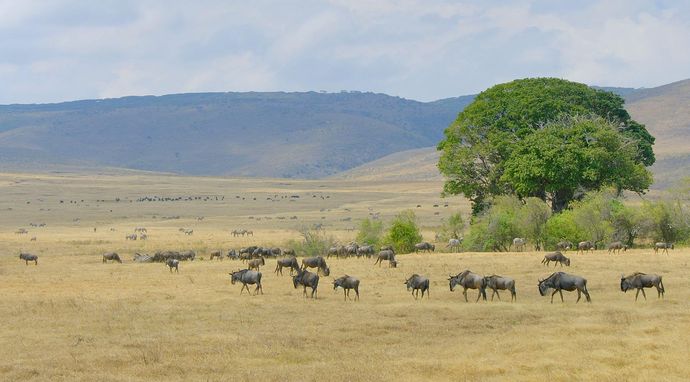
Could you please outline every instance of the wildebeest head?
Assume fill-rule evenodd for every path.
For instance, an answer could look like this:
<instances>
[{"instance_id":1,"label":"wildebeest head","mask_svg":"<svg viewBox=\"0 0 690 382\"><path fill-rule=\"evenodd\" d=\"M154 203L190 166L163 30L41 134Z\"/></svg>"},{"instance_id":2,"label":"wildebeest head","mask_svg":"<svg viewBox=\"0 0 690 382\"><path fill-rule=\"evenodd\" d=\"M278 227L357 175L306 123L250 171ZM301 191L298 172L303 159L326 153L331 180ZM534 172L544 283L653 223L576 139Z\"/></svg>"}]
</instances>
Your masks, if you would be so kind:
<instances>
[{"instance_id":1,"label":"wildebeest head","mask_svg":"<svg viewBox=\"0 0 690 382\"><path fill-rule=\"evenodd\" d=\"M545 296L546 293L549 288L549 286L544 282L547 280L539 280L538 288L541 296Z\"/></svg>"},{"instance_id":2,"label":"wildebeest head","mask_svg":"<svg viewBox=\"0 0 690 382\"><path fill-rule=\"evenodd\" d=\"M620 288L621 286L621 291L626 292L627 292L627 290L632 288L632 285L629 279L624 276L626 275L622 274L621 275L621 281Z\"/></svg>"},{"instance_id":3,"label":"wildebeest head","mask_svg":"<svg viewBox=\"0 0 690 382\"><path fill-rule=\"evenodd\" d=\"M565 258L565 262L564 260L566 266L570 266L570 260L569 258Z\"/></svg>"},{"instance_id":4,"label":"wildebeest head","mask_svg":"<svg viewBox=\"0 0 690 382\"><path fill-rule=\"evenodd\" d=\"M327 266L323 267L322 269L324 276L329 276L330 274L330 268Z\"/></svg>"},{"instance_id":5,"label":"wildebeest head","mask_svg":"<svg viewBox=\"0 0 690 382\"><path fill-rule=\"evenodd\" d=\"M298 287L303 276L306 271L300 270L298 270L296 275L294 276L293 277L293 284L294 288L296 288Z\"/></svg>"},{"instance_id":6,"label":"wildebeest head","mask_svg":"<svg viewBox=\"0 0 690 382\"><path fill-rule=\"evenodd\" d=\"M450 276L450 274L448 279L449 281L449 287L451 292L454 291L455 286L459 283L459 277L458 275L454 276Z\"/></svg>"},{"instance_id":7,"label":"wildebeest head","mask_svg":"<svg viewBox=\"0 0 690 382\"><path fill-rule=\"evenodd\" d=\"M231 276L231 284L235 285L234 284L240 279L242 273L240 272L242 271L235 271L228 274Z\"/></svg>"},{"instance_id":8,"label":"wildebeest head","mask_svg":"<svg viewBox=\"0 0 690 382\"><path fill-rule=\"evenodd\" d=\"M408 291L414 287L414 280L418 277L420 277L416 274L414 274L403 282L405 284Z\"/></svg>"}]
</instances>

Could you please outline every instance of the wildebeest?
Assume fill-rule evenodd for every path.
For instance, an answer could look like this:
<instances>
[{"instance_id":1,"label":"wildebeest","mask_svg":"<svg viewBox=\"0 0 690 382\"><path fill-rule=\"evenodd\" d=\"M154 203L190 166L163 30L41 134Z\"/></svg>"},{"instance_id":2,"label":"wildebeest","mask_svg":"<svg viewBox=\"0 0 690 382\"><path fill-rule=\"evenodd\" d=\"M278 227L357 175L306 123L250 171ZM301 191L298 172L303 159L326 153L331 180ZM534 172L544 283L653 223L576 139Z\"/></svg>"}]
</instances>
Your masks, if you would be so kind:
<instances>
[{"instance_id":1,"label":"wildebeest","mask_svg":"<svg viewBox=\"0 0 690 382\"><path fill-rule=\"evenodd\" d=\"M397 268L398 262L397 264L397 260L393 259L394 260L389 260L389 268Z\"/></svg>"},{"instance_id":2,"label":"wildebeest","mask_svg":"<svg viewBox=\"0 0 690 382\"><path fill-rule=\"evenodd\" d=\"M238 253L234 249L230 249L227 253L226 257L227 256L230 259L235 260L239 259Z\"/></svg>"},{"instance_id":3,"label":"wildebeest","mask_svg":"<svg viewBox=\"0 0 690 382\"><path fill-rule=\"evenodd\" d=\"M208 259L212 260L215 258L219 259L217 260L222 260L222 254L220 250L215 250L210 253L210 258Z\"/></svg>"},{"instance_id":4,"label":"wildebeest","mask_svg":"<svg viewBox=\"0 0 690 382\"><path fill-rule=\"evenodd\" d=\"M468 303L467 293L467 289L478 289L479 293L476 301L477 303L482 296L483 300L487 300L485 289L486 285L485 279L481 275L474 273L469 270L466 270L454 276L449 276L449 283L450 291L453 292L456 285L461 285L463 288L463 295Z\"/></svg>"},{"instance_id":5,"label":"wildebeest","mask_svg":"<svg viewBox=\"0 0 690 382\"><path fill-rule=\"evenodd\" d=\"M654 248L655 253L658 253L659 249L662 249L662 253L665 252L668 254L668 249L674 249L674 244L672 243L659 242L655 243Z\"/></svg>"},{"instance_id":6,"label":"wildebeest","mask_svg":"<svg viewBox=\"0 0 690 382\"><path fill-rule=\"evenodd\" d=\"M260 266L265 265L265 261L264 257L258 257L260 258L253 259L248 262L248 269L256 269L257 271L260 270Z\"/></svg>"},{"instance_id":7,"label":"wildebeest","mask_svg":"<svg viewBox=\"0 0 690 382\"><path fill-rule=\"evenodd\" d=\"M234 285L237 281L241 282L243 286L240 292L241 295L245 287L250 294L248 284L256 285L255 289L254 294L256 294L260 291L262 295L263 293L261 282L262 273L261 272L246 269L228 273L231 277L231 283Z\"/></svg>"},{"instance_id":8,"label":"wildebeest","mask_svg":"<svg viewBox=\"0 0 690 382\"><path fill-rule=\"evenodd\" d=\"M630 289L637 289L635 300L636 301L641 290L646 301L646 295L643 288L647 288L656 287L658 294L658 298L663 298L665 291L662 280L662 276L654 274L648 274L637 272L627 276L621 274L621 291L626 292Z\"/></svg>"},{"instance_id":9,"label":"wildebeest","mask_svg":"<svg viewBox=\"0 0 690 382\"><path fill-rule=\"evenodd\" d=\"M351 289L355 289L354 290L356 294L355 300L359 300L359 290L360 280L354 277L347 275L343 276L334 280L333 282L334 290L340 287L344 289L344 296L345 300L349 299L349 293Z\"/></svg>"},{"instance_id":10,"label":"wildebeest","mask_svg":"<svg viewBox=\"0 0 690 382\"><path fill-rule=\"evenodd\" d=\"M179 260L170 258L166 260L166 264L169 268L169 269L172 274L172 269L174 268L176 272L179 272Z\"/></svg>"},{"instance_id":11,"label":"wildebeest","mask_svg":"<svg viewBox=\"0 0 690 382\"><path fill-rule=\"evenodd\" d=\"M577 290L578 296L576 303L581 299L581 292L585 294L587 302L591 302L590 296L587 289L587 280L582 277L561 272L556 272L543 280L539 280L538 288L541 296L545 295L549 288L555 289L551 296L551 303L553 303L553 296L558 292L560 295L563 303L563 297L562 290L571 291Z\"/></svg>"},{"instance_id":12,"label":"wildebeest","mask_svg":"<svg viewBox=\"0 0 690 382\"><path fill-rule=\"evenodd\" d=\"M19 259L25 260L26 265L28 266L28 262L30 261L34 261L36 266L37 264L38 256L28 253L20 253L19 255Z\"/></svg>"},{"instance_id":13,"label":"wildebeest","mask_svg":"<svg viewBox=\"0 0 690 382\"><path fill-rule=\"evenodd\" d=\"M573 245L570 241L566 241L565 240L558 242L556 245L556 249L559 251L566 251L572 249Z\"/></svg>"},{"instance_id":14,"label":"wildebeest","mask_svg":"<svg viewBox=\"0 0 690 382\"><path fill-rule=\"evenodd\" d=\"M462 241L461 239L453 238L451 240L450 238L447 247L449 250L453 251L457 251L461 248L460 247Z\"/></svg>"},{"instance_id":15,"label":"wildebeest","mask_svg":"<svg viewBox=\"0 0 690 382\"><path fill-rule=\"evenodd\" d=\"M109 252L102 255L102 261L103 263L107 263L107 261L115 261L119 263L122 263L121 259L117 253L113 252Z\"/></svg>"},{"instance_id":16,"label":"wildebeest","mask_svg":"<svg viewBox=\"0 0 690 382\"><path fill-rule=\"evenodd\" d=\"M514 246L516 251L523 251L526 244L526 239L524 238L519 238L519 237L513 239L512 246Z\"/></svg>"},{"instance_id":17,"label":"wildebeest","mask_svg":"<svg viewBox=\"0 0 690 382\"><path fill-rule=\"evenodd\" d=\"M419 296L419 292L421 289L423 299L425 291L429 300L430 294L429 288L430 282L428 278L417 274L414 274L404 281L405 286L406 284L407 291L412 291L412 295L416 300Z\"/></svg>"},{"instance_id":18,"label":"wildebeest","mask_svg":"<svg viewBox=\"0 0 690 382\"><path fill-rule=\"evenodd\" d=\"M338 257L339 257L345 254L345 246L340 245L342 246L334 246L329 248L327 252L327 257L333 256Z\"/></svg>"},{"instance_id":19,"label":"wildebeest","mask_svg":"<svg viewBox=\"0 0 690 382\"><path fill-rule=\"evenodd\" d=\"M317 257L305 258L302 261L302 269L304 270L307 268L318 268L318 271L322 272L324 276L330 276L330 270L325 260L322 256L315 256Z\"/></svg>"},{"instance_id":20,"label":"wildebeest","mask_svg":"<svg viewBox=\"0 0 690 382\"><path fill-rule=\"evenodd\" d=\"M282 267L286 267L290 268L290 275L292 275L294 270L295 271L299 271L299 266L296 257L292 256L287 258L279 259L278 258L275 270L275 273L280 273L278 274L282 275Z\"/></svg>"},{"instance_id":21,"label":"wildebeest","mask_svg":"<svg viewBox=\"0 0 690 382\"><path fill-rule=\"evenodd\" d=\"M134 253L133 260L134 262L143 263L149 263L154 261L153 257L149 255L145 254Z\"/></svg>"},{"instance_id":22,"label":"wildebeest","mask_svg":"<svg viewBox=\"0 0 690 382\"><path fill-rule=\"evenodd\" d=\"M187 260L192 261L195 259L196 255L196 253L192 250L188 250L180 253L180 260Z\"/></svg>"},{"instance_id":23,"label":"wildebeest","mask_svg":"<svg viewBox=\"0 0 690 382\"><path fill-rule=\"evenodd\" d=\"M294 249L284 249L282 252L283 255L286 256L295 256L296 254Z\"/></svg>"},{"instance_id":24,"label":"wildebeest","mask_svg":"<svg viewBox=\"0 0 690 382\"><path fill-rule=\"evenodd\" d=\"M431 252L435 250L435 246L433 244L426 242L421 242L423 243L419 243L415 244L415 252L417 253L420 251L424 251Z\"/></svg>"},{"instance_id":25,"label":"wildebeest","mask_svg":"<svg viewBox=\"0 0 690 382\"><path fill-rule=\"evenodd\" d=\"M137 234L129 234L127 235L126 236L126 240L137 240Z\"/></svg>"},{"instance_id":26,"label":"wildebeest","mask_svg":"<svg viewBox=\"0 0 690 382\"><path fill-rule=\"evenodd\" d=\"M395 261L395 255L394 251L390 250L383 250L378 253L377 259L374 264L374 265L379 264L380 267L382 262L382 261L386 260L391 261Z\"/></svg>"},{"instance_id":27,"label":"wildebeest","mask_svg":"<svg viewBox=\"0 0 690 382\"><path fill-rule=\"evenodd\" d=\"M621 249L625 252L627 249L627 245L625 245L621 242L619 241L615 241L617 242L613 242L608 245L608 251L609 255L612 252L620 254Z\"/></svg>"},{"instance_id":28,"label":"wildebeest","mask_svg":"<svg viewBox=\"0 0 690 382\"><path fill-rule=\"evenodd\" d=\"M300 285L304 286L303 293L304 297L308 296L307 295L306 288L309 287L312 289L311 294L311 298L317 298L317 291L319 280L318 274L309 272L309 271L303 269L297 271L297 274L293 278L293 285L295 289Z\"/></svg>"},{"instance_id":29,"label":"wildebeest","mask_svg":"<svg viewBox=\"0 0 690 382\"><path fill-rule=\"evenodd\" d=\"M500 295L497 290L509 290L511 293L511 302L516 299L516 294L515 283L514 279L505 277L494 275L484 277L486 288L492 289L493 293L491 299L493 302L494 294L498 296L500 301Z\"/></svg>"},{"instance_id":30,"label":"wildebeest","mask_svg":"<svg viewBox=\"0 0 690 382\"><path fill-rule=\"evenodd\" d=\"M578 243L578 253L582 252L583 256L586 251L590 251L593 253L595 246L591 241L583 241Z\"/></svg>"},{"instance_id":31,"label":"wildebeest","mask_svg":"<svg viewBox=\"0 0 690 382\"><path fill-rule=\"evenodd\" d=\"M356 256L359 245L356 243L350 243L349 245L345 246L344 255L345 256Z\"/></svg>"},{"instance_id":32,"label":"wildebeest","mask_svg":"<svg viewBox=\"0 0 690 382\"><path fill-rule=\"evenodd\" d=\"M363 256L367 256L365 257L370 258L374 253L374 246L372 245L361 245L357 250L357 255L358 257Z\"/></svg>"},{"instance_id":33,"label":"wildebeest","mask_svg":"<svg viewBox=\"0 0 690 382\"><path fill-rule=\"evenodd\" d=\"M555 266L559 263L560 263L562 267L563 265L570 266L570 259L563 255L560 251L556 251L556 252L547 253L544 257L541 263L546 265L547 267L551 261L555 262Z\"/></svg>"}]
</instances>

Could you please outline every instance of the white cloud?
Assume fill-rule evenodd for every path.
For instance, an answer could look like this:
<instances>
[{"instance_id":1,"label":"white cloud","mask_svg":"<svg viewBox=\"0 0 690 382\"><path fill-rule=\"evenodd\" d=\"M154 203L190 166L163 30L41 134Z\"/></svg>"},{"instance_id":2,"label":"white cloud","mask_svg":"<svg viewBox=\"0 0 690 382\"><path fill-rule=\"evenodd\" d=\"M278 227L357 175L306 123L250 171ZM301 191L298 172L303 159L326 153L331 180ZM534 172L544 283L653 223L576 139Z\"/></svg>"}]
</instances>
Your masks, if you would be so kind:
<instances>
[{"instance_id":1,"label":"white cloud","mask_svg":"<svg viewBox=\"0 0 690 382\"><path fill-rule=\"evenodd\" d=\"M680 2L648 2L641 0L583 1L576 4L545 1L489 2L429 0L333 0L228 2L217 0L190 2L145 0L139 1L112 1L105 5L84 0L24 1L0 1L0 103L56 101L83 98L196 91L297 90L356 90L384 92L409 98L427 100L477 92L498 82L530 76L558 76L592 84L626 86L653 86L689 77L690 7Z\"/></svg>"}]
</instances>

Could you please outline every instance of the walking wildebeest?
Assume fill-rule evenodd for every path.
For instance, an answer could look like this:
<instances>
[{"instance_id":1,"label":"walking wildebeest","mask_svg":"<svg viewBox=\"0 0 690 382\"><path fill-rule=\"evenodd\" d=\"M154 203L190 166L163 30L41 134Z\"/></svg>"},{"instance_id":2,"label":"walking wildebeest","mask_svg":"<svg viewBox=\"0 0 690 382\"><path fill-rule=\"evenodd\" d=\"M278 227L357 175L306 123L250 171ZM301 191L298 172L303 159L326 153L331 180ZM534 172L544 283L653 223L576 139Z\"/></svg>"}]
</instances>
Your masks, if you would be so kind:
<instances>
[{"instance_id":1,"label":"walking wildebeest","mask_svg":"<svg viewBox=\"0 0 690 382\"><path fill-rule=\"evenodd\" d=\"M486 287L492 289L493 293L491 299L493 302L494 294L498 296L500 301L500 295L497 290L509 290L511 293L511 301L516 300L516 296L515 281L511 278L494 275L490 276L484 277Z\"/></svg>"},{"instance_id":2,"label":"walking wildebeest","mask_svg":"<svg viewBox=\"0 0 690 382\"><path fill-rule=\"evenodd\" d=\"M621 291L626 292L630 289L637 289L635 300L636 301L641 290L646 301L646 295L643 288L647 288L656 287L658 294L658 298L663 298L665 291L662 280L662 276L637 272L627 276L621 274Z\"/></svg>"},{"instance_id":3,"label":"walking wildebeest","mask_svg":"<svg viewBox=\"0 0 690 382\"><path fill-rule=\"evenodd\" d=\"M367 256L365 257L370 258L374 253L374 246L372 245L362 245L364 246L360 246L357 250L357 255L358 257L363 256Z\"/></svg>"},{"instance_id":4,"label":"walking wildebeest","mask_svg":"<svg viewBox=\"0 0 690 382\"><path fill-rule=\"evenodd\" d=\"M262 295L263 293L261 282L262 273L261 272L246 269L228 273L231 277L231 283L234 285L237 281L241 282L243 286L240 292L240 296L245 288L246 288L249 294L250 293L249 289L248 284L257 285L255 289L254 294L256 294L260 291Z\"/></svg>"},{"instance_id":5,"label":"walking wildebeest","mask_svg":"<svg viewBox=\"0 0 690 382\"><path fill-rule=\"evenodd\" d=\"M210 253L210 258L208 259L212 260L215 258L219 259L217 260L222 260L222 254L220 250L215 250Z\"/></svg>"},{"instance_id":6,"label":"walking wildebeest","mask_svg":"<svg viewBox=\"0 0 690 382\"><path fill-rule=\"evenodd\" d=\"M293 278L293 285L295 289L300 285L304 286L303 293L305 299L307 295L306 288L309 287L312 289L311 294L311 298L317 298L317 291L319 280L318 274L309 272L309 271L303 269L297 271L297 274Z\"/></svg>"},{"instance_id":7,"label":"walking wildebeest","mask_svg":"<svg viewBox=\"0 0 690 382\"><path fill-rule=\"evenodd\" d=\"M172 274L172 269L174 268L176 272L179 272L179 260L170 258L166 260L166 264L169 268L169 269Z\"/></svg>"},{"instance_id":8,"label":"walking wildebeest","mask_svg":"<svg viewBox=\"0 0 690 382\"><path fill-rule=\"evenodd\" d=\"M570 259L563 255L560 251L555 251L557 252L547 253L544 257L544 258L541 262L541 263L546 265L547 267L551 261L555 262L555 266L559 263L560 263L562 267L563 265L570 266Z\"/></svg>"},{"instance_id":9,"label":"walking wildebeest","mask_svg":"<svg viewBox=\"0 0 690 382\"><path fill-rule=\"evenodd\" d=\"M324 276L330 276L330 270L326 263L325 259L321 256L315 256L317 257L305 258L302 261L302 269L304 270L308 268L318 268L318 271L322 272Z\"/></svg>"},{"instance_id":10,"label":"walking wildebeest","mask_svg":"<svg viewBox=\"0 0 690 382\"><path fill-rule=\"evenodd\" d=\"M349 299L349 295L350 289L354 289L356 295L355 300L359 300L359 293L358 289L360 284L360 280L354 277L350 276L347 274L333 281L334 289L335 291L339 287L343 288L344 292L344 296L345 300Z\"/></svg>"},{"instance_id":11,"label":"walking wildebeest","mask_svg":"<svg viewBox=\"0 0 690 382\"><path fill-rule=\"evenodd\" d=\"M668 254L668 249L674 249L674 244L672 243L659 242L655 243L654 248L655 253L658 253L659 249L662 249L662 253L665 252Z\"/></svg>"},{"instance_id":12,"label":"walking wildebeest","mask_svg":"<svg viewBox=\"0 0 690 382\"><path fill-rule=\"evenodd\" d=\"M412 276L405 280L404 284L406 285L407 291L412 291L412 296L416 299L418 299L420 289L421 290L423 299L425 291L429 300L430 294L429 288L430 282L428 278L417 274L413 274Z\"/></svg>"},{"instance_id":13,"label":"walking wildebeest","mask_svg":"<svg viewBox=\"0 0 690 382\"><path fill-rule=\"evenodd\" d=\"M19 259L25 260L26 265L28 266L28 262L30 261L34 261L36 266L37 264L38 256L28 253L20 253L19 255Z\"/></svg>"},{"instance_id":14,"label":"walking wildebeest","mask_svg":"<svg viewBox=\"0 0 690 382\"><path fill-rule=\"evenodd\" d=\"M382 262L382 261L386 260L391 261L395 261L395 255L393 251L391 250L383 250L378 253L377 259L374 264L374 265L379 264L380 267Z\"/></svg>"},{"instance_id":15,"label":"walking wildebeest","mask_svg":"<svg viewBox=\"0 0 690 382\"><path fill-rule=\"evenodd\" d=\"M260 266L265 265L265 259L262 257L258 257L260 258L253 259L248 262L248 269L255 269L258 271L260 270Z\"/></svg>"},{"instance_id":16,"label":"walking wildebeest","mask_svg":"<svg viewBox=\"0 0 690 382\"><path fill-rule=\"evenodd\" d=\"M608 251L609 255L612 252L620 254L621 249L625 252L627 249L627 245L625 245L621 242L619 241L615 241L617 242L613 242L608 245Z\"/></svg>"},{"instance_id":17,"label":"walking wildebeest","mask_svg":"<svg viewBox=\"0 0 690 382\"><path fill-rule=\"evenodd\" d=\"M562 292L562 290L571 291L577 290L578 296L576 303L579 302L582 293L586 295L587 302L592 302L586 286L587 280L582 277L561 272L556 272L543 280L539 280L538 288L541 296L544 296L549 288L555 289L551 296L551 303L553 303L553 297L557 292L561 295L562 302L564 302Z\"/></svg>"},{"instance_id":18,"label":"walking wildebeest","mask_svg":"<svg viewBox=\"0 0 690 382\"><path fill-rule=\"evenodd\" d=\"M454 239L449 239L449 241L447 247L450 251L456 251L460 249L461 241L461 239L460 239L452 238Z\"/></svg>"},{"instance_id":19,"label":"walking wildebeest","mask_svg":"<svg viewBox=\"0 0 690 382\"><path fill-rule=\"evenodd\" d=\"M515 248L516 251L523 251L526 244L526 239L524 238L514 238L512 244Z\"/></svg>"},{"instance_id":20,"label":"walking wildebeest","mask_svg":"<svg viewBox=\"0 0 690 382\"><path fill-rule=\"evenodd\" d=\"M415 244L415 252L417 253L420 251L424 251L431 252L435 250L435 246L434 245L427 242L421 242L423 243L419 243Z\"/></svg>"},{"instance_id":21,"label":"walking wildebeest","mask_svg":"<svg viewBox=\"0 0 690 382\"><path fill-rule=\"evenodd\" d=\"M578 254L580 251L584 255L585 252L588 251L594 252L595 246L591 241L583 241L578 243Z\"/></svg>"},{"instance_id":22,"label":"walking wildebeest","mask_svg":"<svg viewBox=\"0 0 690 382\"><path fill-rule=\"evenodd\" d=\"M275 273L280 273L278 274L282 275L282 267L286 267L290 268L290 275L292 275L294 270L295 271L299 271L299 266L296 257L292 256L287 258L279 259L277 260L277 264L275 269Z\"/></svg>"},{"instance_id":23,"label":"walking wildebeest","mask_svg":"<svg viewBox=\"0 0 690 382\"><path fill-rule=\"evenodd\" d=\"M109 252L102 255L102 262L105 263L107 263L107 261L115 261L119 263L122 263L121 259L117 253L113 252Z\"/></svg>"},{"instance_id":24,"label":"walking wildebeest","mask_svg":"<svg viewBox=\"0 0 690 382\"><path fill-rule=\"evenodd\" d=\"M567 241L563 240L565 241L561 241L556 244L556 249L559 251L566 251L572 249L573 244L571 242Z\"/></svg>"},{"instance_id":25,"label":"walking wildebeest","mask_svg":"<svg viewBox=\"0 0 690 382\"><path fill-rule=\"evenodd\" d=\"M450 291L453 292L456 285L461 285L463 288L463 295L468 303L467 293L467 289L478 289L479 293L476 302L478 302L480 297L483 297L483 300L487 300L485 289L486 283L483 277L468 270L466 270L461 273L455 276L450 276L448 280L449 280Z\"/></svg>"}]
</instances>

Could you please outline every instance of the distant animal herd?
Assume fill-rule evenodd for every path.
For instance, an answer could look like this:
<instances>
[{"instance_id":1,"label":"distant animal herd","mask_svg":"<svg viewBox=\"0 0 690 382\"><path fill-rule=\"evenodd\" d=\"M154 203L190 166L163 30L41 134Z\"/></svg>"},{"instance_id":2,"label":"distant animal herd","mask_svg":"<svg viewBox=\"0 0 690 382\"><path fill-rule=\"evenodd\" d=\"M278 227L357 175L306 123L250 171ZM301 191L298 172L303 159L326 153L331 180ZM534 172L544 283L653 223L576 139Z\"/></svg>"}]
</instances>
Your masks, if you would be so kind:
<instances>
[{"instance_id":1,"label":"distant animal herd","mask_svg":"<svg viewBox=\"0 0 690 382\"><path fill-rule=\"evenodd\" d=\"M346 245L333 246L326 251L326 256L303 257L300 265L293 250L274 247L248 246L237 250L232 249L225 252L218 250L210 252L210 260L221 260L225 258L246 262L247 268L229 273L231 284L242 283L241 294L246 290L250 294L249 285L255 285L254 294L263 294L261 267L266 265L266 258L276 258L275 275L282 276L283 268L289 268L294 288L302 287L304 297L317 298L320 275L329 276L331 272L325 258L336 257L377 258L373 264L379 266L387 260L390 268L397 268L398 263L394 249L389 246L385 246L376 251L372 245L362 245L352 242ZM516 282L513 278L496 275L484 276L473 272L468 269L448 278L449 288L452 293L458 285L462 287L464 299L468 302L467 291L471 289L478 291L476 302L480 299L487 300L486 289L492 290L491 301L496 295L500 301L499 291L509 291L511 295L511 302L517 300ZM549 276L538 281L538 290L541 296L545 296L549 290L554 290L551 294L551 304L555 294L559 293L563 303L563 291L577 291L577 303L583 294L587 302L591 302L586 279L580 276L561 272L554 272ZM621 291L636 290L636 302L641 291L646 300L645 288L656 288L659 298L663 297L665 292L661 275L636 272L629 275L621 275L620 282ZM153 255L135 253L132 260L137 263L164 263L170 272L179 273L180 261L194 261L197 257L194 251L168 251L156 251ZM561 253L577 247L577 253L584 254L595 249L593 243L589 241L580 242L575 246L566 240L557 244L557 251L546 253L541 263L548 267L552 261L555 266L570 266L572 260ZM430 281L428 277L416 273L405 279L404 284L407 290L416 299L430 296ZM346 274L333 280L334 289L343 288L345 301L350 299L350 290L355 290L355 300L359 300L360 279ZM101 258L103 263L113 262L122 263L121 257L116 252L106 252ZM657 242L653 246L655 253L661 252L668 254L668 249L675 249L672 243ZM422 242L414 246L416 252L432 252L436 249L432 243ZM38 266L38 256L29 253L21 252L19 257L27 265L31 262ZM627 246L619 242L613 242L608 247L609 254L627 250ZM517 250L523 250L526 243L525 238L514 238L513 245ZM446 247L456 251L462 239L450 239ZM146 228L137 227L132 235L136 241L137 234L146 235ZM243 235L252 232L244 230ZM310 268L317 270L310 272Z\"/></svg>"}]
</instances>

